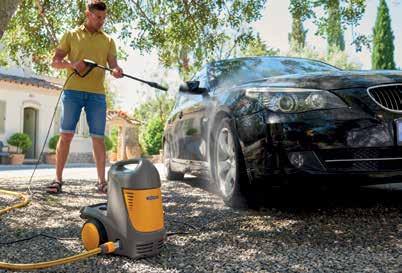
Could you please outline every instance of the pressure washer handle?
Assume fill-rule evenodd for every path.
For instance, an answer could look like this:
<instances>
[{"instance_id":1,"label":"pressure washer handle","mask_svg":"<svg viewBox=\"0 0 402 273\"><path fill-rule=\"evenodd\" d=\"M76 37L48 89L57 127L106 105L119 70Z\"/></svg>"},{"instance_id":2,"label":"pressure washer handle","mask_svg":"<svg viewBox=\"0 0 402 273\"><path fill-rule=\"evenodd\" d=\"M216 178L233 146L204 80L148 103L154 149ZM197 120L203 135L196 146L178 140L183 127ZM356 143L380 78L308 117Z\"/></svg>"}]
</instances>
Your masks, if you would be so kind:
<instances>
[{"instance_id":1,"label":"pressure washer handle","mask_svg":"<svg viewBox=\"0 0 402 273\"><path fill-rule=\"evenodd\" d=\"M86 72L85 70L84 74L81 74L78 70L74 69L75 75L76 73L79 77L84 78L96 67L97 67L97 64L94 62L90 60L86 59L83 60L83 61L87 67Z\"/></svg>"},{"instance_id":2,"label":"pressure washer handle","mask_svg":"<svg viewBox=\"0 0 402 273\"><path fill-rule=\"evenodd\" d=\"M143 161L142 160L141 158L134 158L132 159L126 160L122 160L117 162L112 165L112 168L115 169L120 169L125 166L127 165L134 164L139 164Z\"/></svg>"},{"instance_id":3,"label":"pressure washer handle","mask_svg":"<svg viewBox=\"0 0 402 273\"><path fill-rule=\"evenodd\" d=\"M152 82L146 81L136 77L123 73L122 75L131 79L141 82L150 86L167 92L168 88L164 87L159 84L155 82ZM107 71L112 72L113 70L109 68L98 64L91 60L85 59L83 61L86 65L90 67L90 71L91 70L95 67L98 67Z\"/></svg>"}]
</instances>

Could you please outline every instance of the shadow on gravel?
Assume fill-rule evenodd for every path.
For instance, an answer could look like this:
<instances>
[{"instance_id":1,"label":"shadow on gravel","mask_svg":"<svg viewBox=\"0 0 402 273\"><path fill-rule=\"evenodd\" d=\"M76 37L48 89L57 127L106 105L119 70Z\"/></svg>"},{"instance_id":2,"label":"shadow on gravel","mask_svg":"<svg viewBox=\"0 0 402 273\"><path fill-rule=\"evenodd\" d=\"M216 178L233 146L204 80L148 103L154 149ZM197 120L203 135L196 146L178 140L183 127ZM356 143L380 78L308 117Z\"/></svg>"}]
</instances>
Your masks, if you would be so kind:
<instances>
[{"instance_id":1,"label":"shadow on gravel","mask_svg":"<svg viewBox=\"0 0 402 273\"><path fill-rule=\"evenodd\" d=\"M317 209L324 208L329 209L334 208L374 208L378 206L392 208L402 208L402 182L398 183L367 186L355 186L335 185L337 181L332 181L324 184L318 182L312 183L305 183L303 182L274 187L268 187L258 184L250 195L251 205L249 209L253 209L258 210L266 208L287 209ZM218 195L217 191L208 186L208 181L197 178L186 178L183 182L191 186L205 190L213 194ZM357 181L350 181L353 183Z\"/></svg>"},{"instance_id":2,"label":"shadow on gravel","mask_svg":"<svg viewBox=\"0 0 402 273\"><path fill-rule=\"evenodd\" d=\"M171 266L181 263L188 265L187 259L192 259L194 264L202 264L207 272L226 270L230 272L254 272L260 269L273 272L394 272L401 267L399 238L402 227L400 219L402 204L402 195L401 184L387 185L380 187L329 187L325 188L303 185L293 185L280 188L257 188L255 197L259 205L257 209L236 210L226 207L202 179L187 178L181 182L165 182L170 184L164 195L167 228L171 231L187 231L187 235L177 235L168 240L168 246L164 252L168 259L177 262L167 263ZM198 268L190 267L183 272L196 272ZM201 190L191 190L188 186Z\"/></svg>"}]
</instances>

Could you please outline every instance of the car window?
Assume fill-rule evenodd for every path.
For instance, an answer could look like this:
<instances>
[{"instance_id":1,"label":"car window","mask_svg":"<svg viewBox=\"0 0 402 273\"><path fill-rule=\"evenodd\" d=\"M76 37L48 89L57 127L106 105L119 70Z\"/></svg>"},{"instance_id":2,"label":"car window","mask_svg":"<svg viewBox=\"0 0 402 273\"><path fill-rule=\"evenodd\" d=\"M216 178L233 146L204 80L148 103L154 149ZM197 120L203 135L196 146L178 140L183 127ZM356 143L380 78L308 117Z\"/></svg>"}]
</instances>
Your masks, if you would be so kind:
<instances>
[{"instance_id":1,"label":"car window","mask_svg":"<svg viewBox=\"0 0 402 273\"><path fill-rule=\"evenodd\" d=\"M245 82L267 78L267 77L296 74L302 74L316 72L324 72L339 71L339 69L330 65L318 61L294 58L275 58L266 57L262 58L247 58L227 60L214 62L210 65L209 76L210 83L214 87L226 87L233 86L240 83Z\"/></svg>"}]
</instances>

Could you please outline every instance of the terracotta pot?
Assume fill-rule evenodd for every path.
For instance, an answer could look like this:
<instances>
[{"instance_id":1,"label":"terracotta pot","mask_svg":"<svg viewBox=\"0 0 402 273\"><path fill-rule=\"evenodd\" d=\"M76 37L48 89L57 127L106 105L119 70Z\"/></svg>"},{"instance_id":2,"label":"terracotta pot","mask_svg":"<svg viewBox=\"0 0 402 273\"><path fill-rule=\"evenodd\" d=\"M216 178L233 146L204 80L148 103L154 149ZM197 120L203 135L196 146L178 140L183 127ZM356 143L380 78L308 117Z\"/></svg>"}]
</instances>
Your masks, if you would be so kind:
<instances>
[{"instance_id":1,"label":"terracotta pot","mask_svg":"<svg viewBox=\"0 0 402 273\"><path fill-rule=\"evenodd\" d=\"M55 165L56 163L56 154L54 153L50 153L46 154L46 163L48 164Z\"/></svg>"},{"instance_id":2,"label":"terracotta pot","mask_svg":"<svg viewBox=\"0 0 402 273\"><path fill-rule=\"evenodd\" d=\"M25 156L25 154L11 154L10 157L10 164L16 165L20 165L23 164Z\"/></svg>"}]
</instances>

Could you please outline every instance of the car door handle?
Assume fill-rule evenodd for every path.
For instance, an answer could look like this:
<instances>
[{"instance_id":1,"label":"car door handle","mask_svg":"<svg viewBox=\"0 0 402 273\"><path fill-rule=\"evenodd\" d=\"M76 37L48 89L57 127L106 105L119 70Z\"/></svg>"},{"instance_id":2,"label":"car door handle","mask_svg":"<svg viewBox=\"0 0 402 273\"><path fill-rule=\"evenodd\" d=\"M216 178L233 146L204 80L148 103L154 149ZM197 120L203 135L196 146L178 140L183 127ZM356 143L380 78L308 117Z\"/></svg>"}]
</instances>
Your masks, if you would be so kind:
<instances>
[{"instance_id":1,"label":"car door handle","mask_svg":"<svg viewBox=\"0 0 402 273\"><path fill-rule=\"evenodd\" d=\"M183 115L183 112L180 112L179 115L179 119L182 119Z\"/></svg>"}]
</instances>

